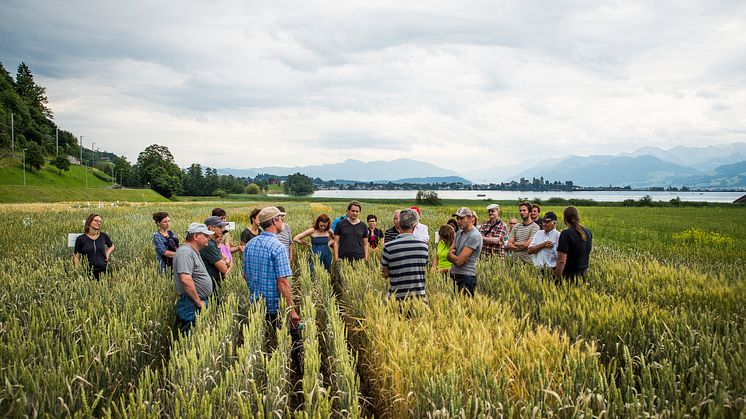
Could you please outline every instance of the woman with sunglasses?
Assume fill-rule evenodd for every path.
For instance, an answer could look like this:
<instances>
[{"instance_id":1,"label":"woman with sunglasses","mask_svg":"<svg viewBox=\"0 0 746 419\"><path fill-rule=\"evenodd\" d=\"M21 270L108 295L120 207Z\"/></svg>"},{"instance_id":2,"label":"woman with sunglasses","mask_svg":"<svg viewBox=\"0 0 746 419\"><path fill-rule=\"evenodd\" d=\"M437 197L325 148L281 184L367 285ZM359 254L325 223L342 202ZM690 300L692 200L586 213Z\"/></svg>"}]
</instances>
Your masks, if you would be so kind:
<instances>
[{"instance_id":1,"label":"woman with sunglasses","mask_svg":"<svg viewBox=\"0 0 746 419\"><path fill-rule=\"evenodd\" d=\"M297 244L311 247L312 252L309 262L313 273L313 262L312 258L314 254L318 256L325 269L330 272L332 259L332 253L330 247L334 242L334 236L330 229L330 217L326 214L320 214L316 220L314 226L295 236L292 240ZM310 235L311 239L311 244L302 240Z\"/></svg>"},{"instance_id":2,"label":"woman with sunglasses","mask_svg":"<svg viewBox=\"0 0 746 419\"><path fill-rule=\"evenodd\" d=\"M164 212L157 212L153 214L153 219L159 230L153 233L153 243L155 250L157 260L159 264L159 272L164 273L167 267L172 270L173 258L175 253L179 245L179 238L169 229L170 225L170 217L168 213Z\"/></svg>"}]
</instances>

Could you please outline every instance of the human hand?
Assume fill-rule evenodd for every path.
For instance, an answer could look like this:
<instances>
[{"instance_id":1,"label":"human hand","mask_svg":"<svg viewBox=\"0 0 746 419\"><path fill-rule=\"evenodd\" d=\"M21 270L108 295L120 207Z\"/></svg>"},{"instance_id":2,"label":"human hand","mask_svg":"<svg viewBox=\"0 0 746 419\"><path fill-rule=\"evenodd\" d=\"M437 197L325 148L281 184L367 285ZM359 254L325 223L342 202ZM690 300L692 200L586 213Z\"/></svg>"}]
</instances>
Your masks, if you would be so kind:
<instances>
[{"instance_id":1,"label":"human hand","mask_svg":"<svg viewBox=\"0 0 746 419\"><path fill-rule=\"evenodd\" d=\"M300 321L300 317L295 310L296 309L291 309L290 312L289 316L291 324L293 328L296 328L298 324Z\"/></svg>"}]
</instances>

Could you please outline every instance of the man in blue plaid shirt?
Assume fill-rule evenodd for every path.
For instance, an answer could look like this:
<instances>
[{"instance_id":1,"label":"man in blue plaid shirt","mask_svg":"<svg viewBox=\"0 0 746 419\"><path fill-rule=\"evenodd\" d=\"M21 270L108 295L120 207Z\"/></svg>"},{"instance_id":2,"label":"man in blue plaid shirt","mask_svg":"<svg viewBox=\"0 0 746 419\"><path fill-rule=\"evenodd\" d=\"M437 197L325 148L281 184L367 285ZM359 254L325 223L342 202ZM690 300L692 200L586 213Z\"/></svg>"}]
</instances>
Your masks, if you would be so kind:
<instances>
[{"instance_id":1,"label":"man in blue plaid shirt","mask_svg":"<svg viewBox=\"0 0 746 419\"><path fill-rule=\"evenodd\" d=\"M282 295L290 309L290 318L293 329L298 324L300 318L293 306L292 296L288 278L292 273L288 257L288 251L277 238L277 233L283 230L282 216L286 214L275 207L266 207L260 211L257 217L263 230L261 234L246 244L244 251L243 271L250 293L250 299L252 303L261 297L265 300L267 321L275 327L279 326L277 313L279 304L279 299Z\"/></svg>"}]
</instances>

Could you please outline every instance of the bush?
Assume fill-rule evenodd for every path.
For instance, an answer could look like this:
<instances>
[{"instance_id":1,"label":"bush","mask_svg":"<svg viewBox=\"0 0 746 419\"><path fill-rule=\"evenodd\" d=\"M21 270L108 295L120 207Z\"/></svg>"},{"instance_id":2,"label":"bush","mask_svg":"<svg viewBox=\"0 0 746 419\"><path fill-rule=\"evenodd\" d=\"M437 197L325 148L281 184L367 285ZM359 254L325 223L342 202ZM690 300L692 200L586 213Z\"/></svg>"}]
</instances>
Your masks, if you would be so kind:
<instances>
[{"instance_id":1,"label":"bush","mask_svg":"<svg viewBox=\"0 0 746 419\"><path fill-rule=\"evenodd\" d=\"M250 183L250 184L246 186L245 191L246 194L256 195L261 193L261 187L255 183Z\"/></svg>"},{"instance_id":2,"label":"bush","mask_svg":"<svg viewBox=\"0 0 746 419\"><path fill-rule=\"evenodd\" d=\"M437 206L442 205L442 201L438 196L437 192L433 191L428 191L418 190L416 197L416 203L419 205L432 205Z\"/></svg>"},{"instance_id":3,"label":"bush","mask_svg":"<svg viewBox=\"0 0 746 419\"><path fill-rule=\"evenodd\" d=\"M221 198L225 198L227 196L227 192L225 190L218 188L213 193L214 196L217 196Z\"/></svg>"},{"instance_id":4,"label":"bush","mask_svg":"<svg viewBox=\"0 0 746 419\"><path fill-rule=\"evenodd\" d=\"M60 176L62 171L69 171L70 169L70 162L66 156L60 155L51 161L51 165L59 169L59 174Z\"/></svg>"}]
</instances>

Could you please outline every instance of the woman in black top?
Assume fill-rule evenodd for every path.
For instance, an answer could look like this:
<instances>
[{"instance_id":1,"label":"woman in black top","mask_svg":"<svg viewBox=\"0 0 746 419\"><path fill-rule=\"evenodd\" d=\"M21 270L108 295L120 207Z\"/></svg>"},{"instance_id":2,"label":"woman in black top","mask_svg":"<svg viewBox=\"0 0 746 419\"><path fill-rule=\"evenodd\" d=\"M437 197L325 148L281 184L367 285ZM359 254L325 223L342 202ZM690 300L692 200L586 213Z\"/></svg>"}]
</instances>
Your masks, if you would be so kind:
<instances>
[{"instance_id":1,"label":"woman in black top","mask_svg":"<svg viewBox=\"0 0 746 419\"><path fill-rule=\"evenodd\" d=\"M380 246L382 248L384 244L383 232L377 228L377 217L373 214L367 215L368 231L368 239L369 245L371 249L375 249Z\"/></svg>"},{"instance_id":2,"label":"woman in black top","mask_svg":"<svg viewBox=\"0 0 746 419\"><path fill-rule=\"evenodd\" d=\"M558 257L555 272L556 276L575 281L579 278L584 280L586 271L589 266L589 257L592 247L592 234L586 227L581 224L577 208L571 206L564 209L564 222L568 227L560 233L557 250Z\"/></svg>"},{"instance_id":3,"label":"woman in black top","mask_svg":"<svg viewBox=\"0 0 746 419\"><path fill-rule=\"evenodd\" d=\"M106 272L109 259L115 247L107 234L100 231L102 222L101 216L97 214L90 214L85 223L85 233L77 237L74 248L73 259L74 266L78 269L79 263L79 255L84 255L87 259L94 278L98 280L102 272Z\"/></svg>"}]
</instances>

